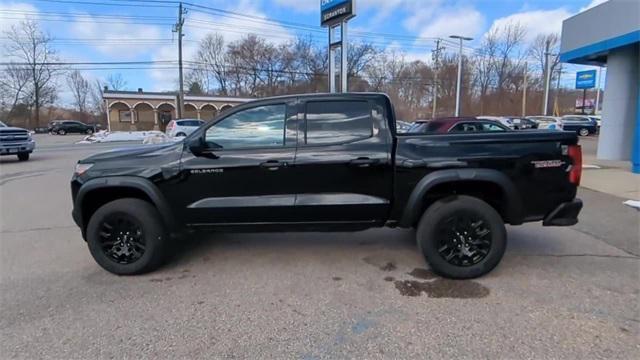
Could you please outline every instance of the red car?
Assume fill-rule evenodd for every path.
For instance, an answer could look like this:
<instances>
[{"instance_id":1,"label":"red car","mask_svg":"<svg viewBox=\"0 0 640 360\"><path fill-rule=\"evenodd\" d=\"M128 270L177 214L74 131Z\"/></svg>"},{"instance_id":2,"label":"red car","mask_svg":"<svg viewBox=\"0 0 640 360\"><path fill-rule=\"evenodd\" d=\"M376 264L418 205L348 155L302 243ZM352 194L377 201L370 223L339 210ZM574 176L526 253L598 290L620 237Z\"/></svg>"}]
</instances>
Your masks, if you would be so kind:
<instances>
[{"instance_id":1,"label":"red car","mask_svg":"<svg viewBox=\"0 0 640 360\"><path fill-rule=\"evenodd\" d=\"M496 121L481 119L474 117L447 117L443 118L438 118L431 120L419 120L414 122L407 132L410 133L434 133L439 134L465 132L501 132L510 131L509 128Z\"/></svg>"}]
</instances>

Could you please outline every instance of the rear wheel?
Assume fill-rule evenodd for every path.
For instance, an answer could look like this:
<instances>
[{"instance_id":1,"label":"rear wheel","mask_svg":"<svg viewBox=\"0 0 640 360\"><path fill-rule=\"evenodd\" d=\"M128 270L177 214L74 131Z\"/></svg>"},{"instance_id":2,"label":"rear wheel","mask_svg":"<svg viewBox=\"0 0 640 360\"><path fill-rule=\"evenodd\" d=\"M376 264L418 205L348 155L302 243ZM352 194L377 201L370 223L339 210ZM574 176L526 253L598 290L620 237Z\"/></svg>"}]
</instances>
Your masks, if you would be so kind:
<instances>
[{"instance_id":1,"label":"rear wheel","mask_svg":"<svg viewBox=\"0 0 640 360\"><path fill-rule=\"evenodd\" d=\"M589 134L589 130L586 128L581 128L579 131L579 135L582 136L588 136Z\"/></svg>"},{"instance_id":2,"label":"rear wheel","mask_svg":"<svg viewBox=\"0 0 640 360\"><path fill-rule=\"evenodd\" d=\"M161 265L166 256L167 238L161 218L156 208L148 202L133 198L126 198L112 201L102 206L91 216L87 229L86 236L90 252L97 263L106 270L112 273L120 275L132 275L152 271Z\"/></svg>"},{"instance_id":3,"label":"rear wheel","mask_svg":"<svg viewBox=\"0 0 640 360\"><path fill-rule=\"evenodd\" d=\"M176 137L186 137L186 134L182 132L180 132L176 134Z\"/></svg>"},{"instance_id":4,"label":"rear wheel","mask_svg":"<svg viewBox=\"0 0 640 360\"><path fill-rule=\"evenodd\" d=\"M20 162L21 161L25 161L29 160L30 156L31 155L27 152L23 152L25 153L18 153L17 156Z\"/></svg>"},{"instance_id":5,"label":"rear wheel","mask_svg":"<svg viewBox=\"0 0 640 360\"><path fill-rule=\"evenodd\" d=\"M440 200L429 207L420 220L417 233L417 240L422 253L434 272L448 278L461 279L473 278L486 274L496 267L503 255L506 248L506 231L501 217L489 204L475 197L459 195Z\"/></svg>"},{"instance_id":6,"label":"rear wheel","mask_svg":"<svg viewBox=\"0 0 640 360\"><path fill-rule=\"evenodd\" d=\"M93 129L88 129L84 132L88 135L94 134L92 133L94 132Z\"/></svg>"}]
</instances>

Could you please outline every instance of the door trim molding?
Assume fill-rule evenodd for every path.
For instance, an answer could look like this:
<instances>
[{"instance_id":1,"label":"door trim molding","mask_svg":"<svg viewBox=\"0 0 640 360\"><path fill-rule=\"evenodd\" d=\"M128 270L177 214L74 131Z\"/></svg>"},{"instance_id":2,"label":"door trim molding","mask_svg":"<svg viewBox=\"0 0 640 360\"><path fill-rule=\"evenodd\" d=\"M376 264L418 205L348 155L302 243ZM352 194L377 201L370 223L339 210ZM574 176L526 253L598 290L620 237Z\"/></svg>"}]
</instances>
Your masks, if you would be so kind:
<instances>
[{"instance_id":1,"label":"door trim molding","mask_svg":"<svg viewBox=\"0 0 640 360\"><path fill-rule=\"evenodd\" d=\"M329 206L352 205L382 205L389 204L389 200L379 197L369 195L354 193L321 193L317 194L292 194L272 195L250 196L216 197L203 198L187 206L187 208L197 209L206 208L225 208L248 207L280 207L284 206L288 207L293 206Z\"/></svg>"}]
</instances>

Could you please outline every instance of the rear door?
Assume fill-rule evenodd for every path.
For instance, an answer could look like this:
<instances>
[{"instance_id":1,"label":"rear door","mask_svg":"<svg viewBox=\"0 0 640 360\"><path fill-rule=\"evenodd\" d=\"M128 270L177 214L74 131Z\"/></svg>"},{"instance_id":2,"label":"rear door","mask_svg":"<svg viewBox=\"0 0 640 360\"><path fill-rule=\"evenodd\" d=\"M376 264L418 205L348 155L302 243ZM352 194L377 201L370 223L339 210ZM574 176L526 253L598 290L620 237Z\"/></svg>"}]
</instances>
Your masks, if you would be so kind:
<instances>
[{"instance_id":1,"label":"rear door","mask_svg":"<svg viewBox=\"0 0 640 360\"><path fill-rule=\"evenodd\" d=\"M341 100L335 97L317 98L302 101L298 135L298 148L294 165L296 198L296 216L298 221L309 223L383 223L387 217L392 194L392 184L391 141L388 137L389 131L384 115L384 108L369 98L352 98Z\"/></svg>"}]
</instances>

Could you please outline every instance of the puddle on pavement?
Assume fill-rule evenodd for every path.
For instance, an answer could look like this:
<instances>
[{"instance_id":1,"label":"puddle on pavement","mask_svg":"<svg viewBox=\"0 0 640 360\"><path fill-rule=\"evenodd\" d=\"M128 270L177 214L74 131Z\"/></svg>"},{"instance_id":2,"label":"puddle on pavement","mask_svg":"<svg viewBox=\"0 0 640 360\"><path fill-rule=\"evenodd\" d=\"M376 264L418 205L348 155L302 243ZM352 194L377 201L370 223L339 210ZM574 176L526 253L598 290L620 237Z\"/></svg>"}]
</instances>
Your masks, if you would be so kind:
<instances>
[{"instance_id":1,"label":"puddle on pavement","mask_svg":"<svg viewBox=\"0 0 640 360\"><path fill-rule=\"evenodd\" d=\"M432 271L425 269L419 268L415 268L415 269L408 273L408 275L410 275L414 277L415 278L427 280L433 279L437 277Z\"/></svg>"},{"instance_id":2,"label":"puddle on pavement","mask_svg":"<svg viewBox=\"0 0 640 360\"><path fill-rule=\"evenodd\" d=\"M385 281L390 282L395 280L395 278L391 276L388 276L384 278Z\"/></svg>"},{"instance_id":3,"label":"puddle on pavement","mask_svg":"<svg viewBox=\"0 0 640 360\"><path fill-rule=\"evenodd\" d=\"M396 261L384 255L371 255L361 259L368 264L378 267L381 271L392 271L397 269Z\"/></svg>"},{"instance_id":4,"label":"puddle on pavement","mask_svg":"<svg viewBox=\"0 0 640 360\"><path fill-rule=\"evenodd\" d=\"M336 277L332 277L332 280L336 281L340 281L343 279L340 277L334 276Z\"/></svg>"},{"instance_id":5,"label":"puddle on pavement","mask_svg":"<svg viewBox=\"0 0 640 360\"><path fill-rule=\"evenodd\" d=\"M462 299L481 298L488 296L491 290L476 282L468 280L454 280L439 278L425 282L413 280L395 281L394 284L401 295L414 297L419 296L424 293L431 298L458 298Z\"/></svg>"}]
</instances>

